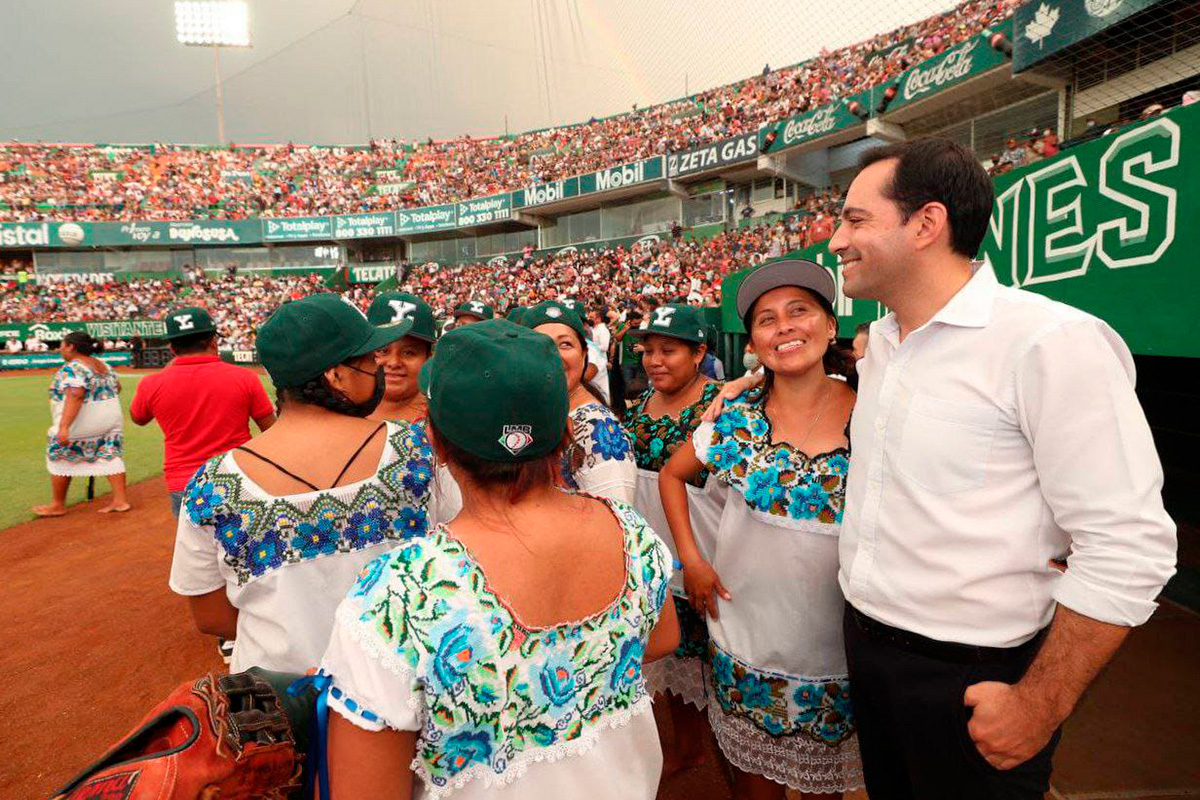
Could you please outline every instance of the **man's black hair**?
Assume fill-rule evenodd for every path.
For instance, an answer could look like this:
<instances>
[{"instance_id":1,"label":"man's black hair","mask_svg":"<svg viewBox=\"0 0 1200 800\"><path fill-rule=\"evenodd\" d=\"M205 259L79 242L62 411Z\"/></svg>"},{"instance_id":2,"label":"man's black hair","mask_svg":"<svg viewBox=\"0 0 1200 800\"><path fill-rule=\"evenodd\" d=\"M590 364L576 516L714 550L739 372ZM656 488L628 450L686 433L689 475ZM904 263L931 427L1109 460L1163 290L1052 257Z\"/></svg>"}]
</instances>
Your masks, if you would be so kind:
<instances>
[{"instance_id":1,"label":"man's black hair","mask_svg":"<svg viewBox=\"0 0 1200 800\"><path fill-rule=\"evenodd\" d=\"M205 352L216 335L217 334L211 331L191 334L175 338L169 341L170 348L175 355L179 356L196 354Z\"/></svg>"},{"instance_id":2,"label":"man's black hair","mask_svg":"<svg viewBox=\"0 0 1200 800\"><path fill-rule=\"evenodd\" d=\"M990 178L970 150L948 139L936 137L924 137L869 150L860 157L860 169L880 161L895 159L897 163L891 181L885 190L885 195L899 206L904 222L928 203L938 202L946 207L953 252L969 257L975 256L985 236L994 201L994 190Z\"/></svg>"}]
</instances>

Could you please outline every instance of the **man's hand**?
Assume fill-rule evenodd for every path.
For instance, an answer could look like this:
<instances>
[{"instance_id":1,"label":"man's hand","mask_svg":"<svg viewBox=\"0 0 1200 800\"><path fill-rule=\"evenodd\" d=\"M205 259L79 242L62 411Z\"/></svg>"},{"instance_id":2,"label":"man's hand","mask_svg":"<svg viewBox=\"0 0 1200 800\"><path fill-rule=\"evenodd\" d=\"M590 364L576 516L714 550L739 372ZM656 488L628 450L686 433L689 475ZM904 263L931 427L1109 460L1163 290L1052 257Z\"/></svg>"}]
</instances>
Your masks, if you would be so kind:
<instances>
[{"instance_id":1,"label":"man's hand","mask_svg":"<svg viewBox=\"0 0 1200 800\"><path fill-rule=\"evenodd\" d=\"M968 732L981 755L994 767L1001 770L1011 769L1030 759L1046 746L1060 722L1052 716L1051 711L1023 694L1019 685L989 681L970 685L964 695L964 704L975 709L967 726Z\"/></svg>"},{"instance_id":2,"label":"man's hand","mask_svg":"<svg viewBox=\"0 0 1200 800\"><path fill-rule=\"evenodd\" d=\"M723 411L725 402L735 398L762 382L765 371L750 373L739 378L728 381L706 409L701 418L703 422L715 422Z\"/></svg>"}]
</instances>

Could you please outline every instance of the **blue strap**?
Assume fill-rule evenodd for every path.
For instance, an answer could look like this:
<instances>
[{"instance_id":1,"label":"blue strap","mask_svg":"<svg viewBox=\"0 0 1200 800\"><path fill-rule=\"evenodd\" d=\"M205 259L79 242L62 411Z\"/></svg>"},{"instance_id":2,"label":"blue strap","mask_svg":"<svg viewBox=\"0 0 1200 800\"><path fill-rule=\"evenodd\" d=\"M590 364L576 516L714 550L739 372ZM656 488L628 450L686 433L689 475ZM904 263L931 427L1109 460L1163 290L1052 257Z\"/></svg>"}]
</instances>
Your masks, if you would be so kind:
<instances>
[{"instance_id":1,"label":"blue strap","mask_svg":"<svg viewBox=\"0 0 1200 800\"><path fill-rule=\"evenodd\" d=\"M306 775L305 796L317 800L331 800L327 756L328 710L328 697L332 679L330 675L319 672L298 679L288 686L288 694L295 696L301 695L312 689L317 690L316 706L306 756L309 768ZM320 795L313 795L313 787L314 775L319 782Z\"/></svg>"}]
</instances>

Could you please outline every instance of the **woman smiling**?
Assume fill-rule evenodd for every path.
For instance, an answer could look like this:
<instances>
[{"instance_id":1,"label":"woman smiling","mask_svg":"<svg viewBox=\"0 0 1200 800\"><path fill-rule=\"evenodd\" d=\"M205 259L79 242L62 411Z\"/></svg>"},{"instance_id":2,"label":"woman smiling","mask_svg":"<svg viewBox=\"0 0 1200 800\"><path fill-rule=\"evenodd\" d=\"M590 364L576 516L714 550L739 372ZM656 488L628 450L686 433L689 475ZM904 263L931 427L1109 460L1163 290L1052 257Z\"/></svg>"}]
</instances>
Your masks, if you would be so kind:
<instances>
[{"instance_id":1,"label":"woman smiling","mask_svg":"<svg viewBox=\"0 0 1200 800\"><path fill-rule=\"evenodd\" d=\"M599 390L584 379L588 365L586 329L575 311L556 301L544 301L525 311L522 316L522 324L551 338L562 361L567 383L570 408L567 421L572 443L564 452L561 472L564 483L569 487L599 497L606 497L628 503L634 503L637 480L637 470L630 438L615 415L602 400Z\"/></svg>"},{"instance_id":2,"label":"woman smiling","mask_svg":"<svg viewBox=\"0 0 1200 800\"><path fill-rule=\"evenodd\" d=\"M836 291L832 276L813 261L788 260L770 263L751 273L739 288L736 305L767 375L762 387L729 401L715 423L704 422L663 468L659 485L666 516L683 565L685 588L693 608L707 615L712 670L709 718L723 754L735 768L735 796L757 800L783 800L786 785L809 796L836 796L862 782L840 623L844 602L837 580L838 546L849 454L846 429L856 396L845 382L828 376L836 370ZM705 470L728 489L714 548L703 551L685 482Z\"/></svg>"}]
</instances>

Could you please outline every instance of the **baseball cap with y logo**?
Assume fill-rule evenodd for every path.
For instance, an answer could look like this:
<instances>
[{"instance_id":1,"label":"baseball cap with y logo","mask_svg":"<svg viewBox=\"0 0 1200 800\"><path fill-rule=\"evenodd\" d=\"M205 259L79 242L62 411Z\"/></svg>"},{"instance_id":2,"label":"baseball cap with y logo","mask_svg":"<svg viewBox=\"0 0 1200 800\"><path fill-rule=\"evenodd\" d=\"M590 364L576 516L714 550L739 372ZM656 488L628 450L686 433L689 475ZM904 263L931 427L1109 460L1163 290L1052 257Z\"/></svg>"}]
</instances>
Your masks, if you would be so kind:
<instances>
[{"instance_id":1,"label":"baseball cap with y logo","mask_svg":"<svg viewBox=\"0 0 1200 800\"><path fill-rule=\"evenodd\" d=\"M489 305L479 300L472 299L465 302L460 305L454 310L452 315L456 320L462 316L473 316L478 317L483 320L492 320L495 316L494 309Z\"/></svg>"},{"instance_id":2,"label":"baseball cap with y logo","mask_svg":"<svg viewBox=\"0 0 1200 800\"><path fill-rule=\"evenodd\" d=\"M216 329L211 317L205 309L198 307L184 307L169 311L164 318L166 330L166 339L170 340L202 333L215 333Z\"/></svg>"},{"instance_id":3,"label":"baseball cap with y logo","mask_svg":"<svg viewBox=\"0 0 1200 800\"><path fill-rule=\"evenodd\" d=\"M387 325L404 320L411 320L412 328L407 335L432 343L437 339L433 310L426 302L414 294L392 292L382 294L375 298L367 312L368 321L377 326Z\"/></svg>"},{"instance_id":4,"label":"baseball cap with y logo","mask_svg":"<svg viewBox=\"0 0 1200 800\"><path fill-rule=\"evenodd\" d=\"M698 308L684 304L670 304L656 307L648 317L646 327L630 330L628 335L638 338L654 335L660 335L697 344L706 344L708 336L707 322Z\"/></svg>"},{"instance_id":5,"label":"baseball cap with y logo","mask_svg":"<svg viewBox=\"0 0 1200 800\"><path fill-rule=\"evenodd\" d=\"M260 360L277 388L299 386L317 377L327 370L351 358L366 355L404 337L412 327L412 320L402 320L382 326L373 326L358 307L338 294L324 292L281 304L258 330L256 345Z\"/></svg>"},{"instance_id":6,"label":"baseball cap with y logo","mask_svg":"<svg viewBox=\"0 0 1200 800\"><path fill-rule=\"evenodd\" d=\"M505 463L529 461L552 452L563 440L569 406L565 375L553 339L506 320L495 319L455 328L442 336L432 357L423 365L419 374L419 387L429 400L429 417L437 434L480 459Z\"/></svg>"}]
</instances>

